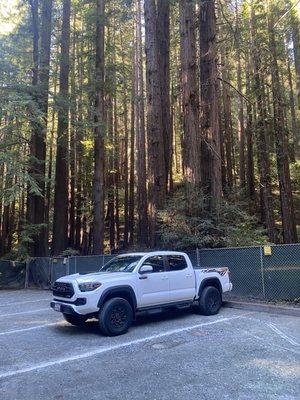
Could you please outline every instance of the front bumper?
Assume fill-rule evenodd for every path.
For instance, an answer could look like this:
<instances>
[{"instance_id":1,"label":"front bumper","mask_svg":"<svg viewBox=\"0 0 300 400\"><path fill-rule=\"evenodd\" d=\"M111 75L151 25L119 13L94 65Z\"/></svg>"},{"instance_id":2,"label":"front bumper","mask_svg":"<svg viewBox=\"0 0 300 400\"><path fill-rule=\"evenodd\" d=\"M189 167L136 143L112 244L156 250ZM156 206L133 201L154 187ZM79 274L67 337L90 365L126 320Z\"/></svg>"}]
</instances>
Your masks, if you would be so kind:
<instances>
[{"instance_id":1,"label":"front bumper","mask_svg":"<svg viewBox=\"0 0 300 400\"><path fill-rule=\"evenodd\" d=\"M81 315L75 311L72 305L64 304L58 301L53 301L50 303L50 307L55 311L61 312L65 314L77 315ZM55 307L59 306L59 308L58 309Z\"/></svg>"},{"instance_id":2,"label":"front bumper","mask_svg":"<svg viewBox=\"0 0 300 400\"><path fill-rule=\"evenodd\" d=\"M93 291L83 292L80 291L77 283L75 282L65 281L67 282L56 282L53 287L53 299L50 305L53 310L64 313L68 314L79 315L90 315L95 314L99 312L98 302L101 294L101 289L99 288ZM64 290L61 290L58 286L59 285Z\"/></svg>"}]
</instances>

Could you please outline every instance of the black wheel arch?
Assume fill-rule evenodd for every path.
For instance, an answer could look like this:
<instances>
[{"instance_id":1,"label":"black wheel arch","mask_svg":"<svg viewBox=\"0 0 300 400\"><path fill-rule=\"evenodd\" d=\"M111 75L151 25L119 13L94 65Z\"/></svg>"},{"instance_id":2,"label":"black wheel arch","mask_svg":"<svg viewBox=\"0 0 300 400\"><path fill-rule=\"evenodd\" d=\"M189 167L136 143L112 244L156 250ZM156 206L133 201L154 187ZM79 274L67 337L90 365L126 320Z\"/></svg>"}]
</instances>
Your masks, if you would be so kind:
<instances>
[{"instance_id":1,"label":"black wheel arch","mask_svg":"<svg viewBox=\"0 0 300 400\"><path fill-rule=\"evenodd\" d=\"M222 297L223 289L222 291L222 286L220 281L217 277L213 277L211 278L206 278L203 280L202 281L199 288L198 296L200 297L202 292L204 288L208 286L212 286L219 290L219 291Z\"/></svg>"},{"instance_id":2,"label":"black wheel arch","mask_svg":"<svg viewBox=\"0 0 300 400\"><path fill-rule=\"evenodd\" d=\"M119 297L123 298L128 301L132 308L134 314L135 316L137 305L137 301L135 293L132 287L128 285L121 285L119 286L111 287L104 290L98 302L98 308L100 309L106 301L112 298Z\"/></svg>"}]
</instances>

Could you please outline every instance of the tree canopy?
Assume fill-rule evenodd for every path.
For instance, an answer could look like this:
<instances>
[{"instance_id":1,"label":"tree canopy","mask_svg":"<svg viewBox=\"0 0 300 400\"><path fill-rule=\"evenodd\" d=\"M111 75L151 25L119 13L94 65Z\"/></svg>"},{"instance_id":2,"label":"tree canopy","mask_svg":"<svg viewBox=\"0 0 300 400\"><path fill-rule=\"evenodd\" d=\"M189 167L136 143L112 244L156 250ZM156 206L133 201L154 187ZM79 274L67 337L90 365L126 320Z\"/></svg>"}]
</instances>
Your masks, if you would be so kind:
<instances>
[{"instance_id":1,"label":"tree canopy","mask_svg":"<svg viewBox=\"0 0 300 400\"><path fill-rule=\"evenodd\" d=\"M300 3L296 0L99 0L4 0L0 8L0 256L16 258L74 253L91 254L149 247L188 249L196 247L237 246L261 243L293 243L298 241L300 217Z\"/></svg>"}]
</instances>

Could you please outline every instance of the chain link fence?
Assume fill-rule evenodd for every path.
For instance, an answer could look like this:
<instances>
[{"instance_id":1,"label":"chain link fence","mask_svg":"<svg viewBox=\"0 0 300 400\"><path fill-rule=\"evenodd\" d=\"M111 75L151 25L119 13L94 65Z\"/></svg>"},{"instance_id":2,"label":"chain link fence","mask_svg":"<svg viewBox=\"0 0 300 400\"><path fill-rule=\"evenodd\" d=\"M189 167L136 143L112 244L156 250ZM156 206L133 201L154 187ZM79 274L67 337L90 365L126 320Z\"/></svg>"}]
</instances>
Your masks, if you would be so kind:
<instances>
[{"instance_id":1,"label":"chain link fence","mask_svg":"<svg viewBox=\"0 0 300 400\"><path fill-rule=\"evenodd\" d=\"M187 252L195 268L220 267L229 267L233 290L230 295L234 297L275 300L285 300L292 301L300 298L300 244L293 244L289 245L283 245L261 246L234 248L206 249L198 249ZM100 255L98 256L79 256L73 257L37 258L24 263L18 263L0 260L0 288L15 288L34 287L49 289L55 280L65 275L78 273L83 274L100 271L98 270L116 255Z\"/></svg>"}]
</instances>

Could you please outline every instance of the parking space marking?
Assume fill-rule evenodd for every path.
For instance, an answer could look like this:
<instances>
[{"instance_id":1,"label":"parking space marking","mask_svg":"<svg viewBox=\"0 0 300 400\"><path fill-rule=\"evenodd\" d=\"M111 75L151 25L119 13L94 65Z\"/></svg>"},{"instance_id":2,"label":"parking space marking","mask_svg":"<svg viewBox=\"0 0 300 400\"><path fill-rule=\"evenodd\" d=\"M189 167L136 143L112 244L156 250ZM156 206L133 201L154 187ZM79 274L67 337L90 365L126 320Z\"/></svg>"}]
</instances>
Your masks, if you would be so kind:
<instances>
[{"instance_id":1,"label":"parking space marking","mask_svg":"<svg viewBox=\"0 0 300 400\"><path fill-rule=\"evenodd\" d=\"M290 337L288 336L274 325L275 324L270 323L266 324L276 333L282 338L286 340L291 344L295 346L300 346L300 344Z\"/></svg>"},{"instance_id":2,"label":"parking space marking","mask_svg":"<svg viewBox=\"0 0 300 400\"><path fill-rule=\"evenodd\" d=\"M0 374L0 379L15 376L21 374L38 370L60 364L92 357L101 354L139 344L158 339L179 333L185 332L202 327L231 321L242 317L250 313L246 313L237 316L217 319L213 321L198 324L186 327L171 330L161 333L138 339L133 340L126 342L100 348L87 352L66 357L51 361L39 363L28 367L17 370L11 370L7 372Z\"/></svg>"},{"instance_id":3,"label":"parking space marking","mask_svg":"<svg viewBox=\"0 0 300 400\"><path fill-rule=\"evenodd\" d=\"M0 336L2 336L17 333L25 332L39 329L50 326L57 325L58 325L58 320L57 322L44 324L31 327L27 328L17 329L4 332L0 332Z\"/></svg>"},{"instance_id":4,"label":"parking space marking","mask_svg":"<svg viewBox=\"0 0 300 400\"><path fill-rule=\"evenodd\" d=\"M50 309L50 307L41 309L26 311L14 313L4 314L0 314L0 318L1 317L15 316L18 315L27 314L39 312L45 311L49 311Z\"/></svg>"},{"instance_id":5,"label":"parking space marking","mask_svg":"<svg viewBox=\"0 0 300 400\"><path fill-rule=\"evenodd\" d=\"M52 299L50 298L43 298L45 299L31 300L19 302L9 303L5 304L1 304L0 307L4 307L9 306L18 305L27 303L31 303L43 301L49 301Z\"/></svg>"}]
</instances>

